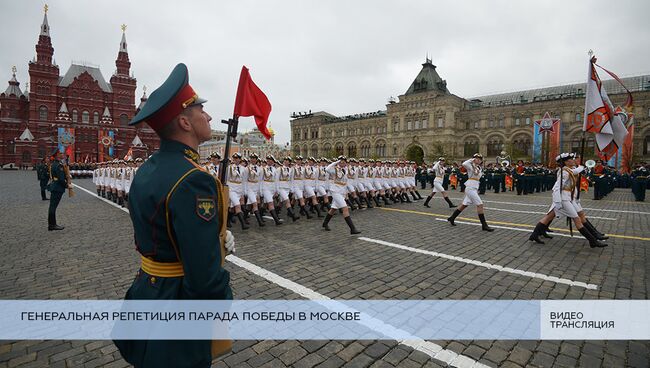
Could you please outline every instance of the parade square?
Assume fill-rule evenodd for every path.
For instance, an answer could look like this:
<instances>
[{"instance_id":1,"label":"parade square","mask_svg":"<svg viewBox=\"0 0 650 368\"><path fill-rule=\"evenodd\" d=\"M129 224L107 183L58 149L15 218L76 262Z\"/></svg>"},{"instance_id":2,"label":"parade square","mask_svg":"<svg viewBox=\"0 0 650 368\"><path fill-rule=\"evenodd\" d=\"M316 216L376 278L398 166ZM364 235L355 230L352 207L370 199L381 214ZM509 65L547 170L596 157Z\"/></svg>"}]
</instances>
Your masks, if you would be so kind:
<instances>
[{"instance_id":1,"label":"parade square","mask_svg":"<svg viewBox=\"0 0 650 368\"><path fill-rule=\"evenodd\" d=\"M616 190L605 199L594 201L585 195L582 206L589 209L594 223L610 236L609 247L592 249L577 233L570 239L566 224L554 223L554 238L541 245L527 240L531 225L548 204L549 192L522 197L510 192L483 196L495 233L482 232L471 208L465 212L454 229L444 220L451 211L441 199L435 197L428 209L421 202L354 211L355 221L363 233L356 236L343 235L345 223L333 221L334 232L323 232L317 219L306 219L244 232L234 226L233 231L238 240L237 259L226 261L236 299L306 299L310 298L355 299L647 299L649 290L648 257L650 206L632 200L629 190ZM60 223L67 225L65 232L48 232L42 224L48 203L37 198L38 184L32 171L0 171L5 194L1 197L3 250L0 287L5 299L121 299L140 265L132 249L133 232L127 212L97 197L89 179L74 180L75 197L62 199L59 212ZM399 341L235 341L233 353L213 365L217 367L332 367L347 366L392 367L486 366L491 367L614 366L647 367L650 347L648 341L503 341L430 341L418 348ZM127 366L110 341L5 341L0 347L0 367ZM488 265L497 265L531 273L534 277L494 270ZM459 241L452 234L459 229L465 234L465 241ZM457 201L461 194L451 190L450 196ZM545 277L559 278L561 282L548 281ZM455 256L464 260L452 260L444 256ZM471 264L467 261L480 261L483 265ZM584 287L593 283L596 289ZM437 254L422 254L418 250Z\"/></svg>"}]
</instances>

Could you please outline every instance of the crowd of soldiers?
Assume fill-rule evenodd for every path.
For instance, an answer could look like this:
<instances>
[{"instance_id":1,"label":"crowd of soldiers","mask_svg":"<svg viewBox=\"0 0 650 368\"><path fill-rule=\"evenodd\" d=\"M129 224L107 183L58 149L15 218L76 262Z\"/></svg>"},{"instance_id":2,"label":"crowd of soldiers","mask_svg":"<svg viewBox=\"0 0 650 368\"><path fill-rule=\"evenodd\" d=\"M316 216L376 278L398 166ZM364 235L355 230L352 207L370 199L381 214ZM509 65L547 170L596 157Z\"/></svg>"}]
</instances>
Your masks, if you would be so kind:
<instances>
[{"instance_id":1,"label":"crowd of soldiers","mask_svg":"<svg viewBox=\"0 0 650 368\"><path fill-rule=\"evenodd\" d=\"M131 184L137 170L143 161L140 157L135 159L119 160L106 161L95 165L95 168L91 172L93 182L96 187L97 195L112 201L125 208L128 204L128 198Z\"/></svg>"},{"instance_id":2,"label":"crowd of soldiers","mask_svg":"<svg viewBox=\"0 0 650 368\"><path fill-rule=\"evenodd\" d=\"M294 157L287 156L279 160L270 154L263 159L254 153L243 159L239 153L234 153L227 169L227 182L230 198L228 226L232 226L232 222L237 218L243 230L249 229L249 218L252 213L260 227L265 226L265 215L267 211L277 227L284 222L279 216L284 209L287 218L296 221L302 216L307 219L324 217L323 228L329 231L329 221L337 210L343 214L352 234L359 233L348 214L348 209L352 211L367 208L387 206L399 203L412 203L423 198L416 189L415 174L417 166L413 161L385 161L350 158L340 156L334 160L323 157L319 158L298 156ZM213 153L203 165L206 170L218 177L223 158L217 153Z\"/></svg>"},{"instance_id":3,"label":"crowd of soldiers","mask_svg":"<svg viewBox=\"0 0 650 368\"><path fill-rule=\"evenodd\" d=\"M496 193L511 191L516 191L517 195L525 195L550 191L556 181L556 175L557 169L520 160L514 166L507 162L503 164L491 163L486 165L483 175L480 180L478 192L482 195L489 191ZM593 167L585 170L584 176L587 185L593 187L593 200L600 200L616 188L631 189L636 201L645 201L645 190L650 188L648 177L650 166L645 163L638 164L630 173L620 172L599 159ZM456 189L465 192L465 185L468 179L467 172L463 166L455 162L445 168L442 185L445 190ZM420 183L421 188L425 189L428 183L433 189L435 180L441 173L436 174L432 165L423 164L416 169L416 181Z\"/></svg>"}]
</instances>

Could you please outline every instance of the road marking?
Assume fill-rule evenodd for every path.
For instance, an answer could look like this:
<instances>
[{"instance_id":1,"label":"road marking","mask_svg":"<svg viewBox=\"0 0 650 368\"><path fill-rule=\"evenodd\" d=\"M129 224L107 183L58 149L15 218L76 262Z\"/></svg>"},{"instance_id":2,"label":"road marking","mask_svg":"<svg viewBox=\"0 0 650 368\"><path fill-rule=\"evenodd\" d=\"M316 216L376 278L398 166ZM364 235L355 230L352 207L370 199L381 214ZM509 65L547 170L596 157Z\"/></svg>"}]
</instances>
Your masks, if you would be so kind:
<instances>
[{"instance_id":1,"label":"road marking","mask_svg":"<svg viewBox=\"0 0 650 368\"><path fill-rule=\"evenodd\" d=\"M550 204L533 204L529 203L509 202L500 201L484 200L481 201L488 203L505 204L517 205L521 206L544 207L550 208ZM585 208L583 209L590 211L612 212L617 213L625 213L646 215L650 215L650 212L649 212L622 210L601 209L595 208ZM465 198L449 198L461 201Z\"/></svg>"},{"instance_id":2,"label":"road marking","mask_svg":"<svg viewBox=\"0 0 650 368\"><path fill-rule=\"evenodd\" d=\"M401 209L387 208L380 208L380 210L393 211L399 212L410 213L421 215L437 217L446 219L450 216L448 215L418 211ZM650 241L650 238L646 237L634 236L623 235L607 233L609 234L605 234L611 238L616 238L647 241ZM489 221L490 224L495 224L533 228L535 227L535 225L516 223L497 221ZM458 219L473 222L479 222L479 220L470 218L462 217L458 217ZM559 228L550 228L555 231L560 232L570 233L570 230Z\"/></svg>"},{"instance_id":3,"label":"road marking","mask_svg":"<svg viewBox=\"0 0 650 368\"><path fill-rule=\"evenodd\" d=\"M488 366L478 362L468 357L443 348L442 346L431 342L420 339L402 340L397 342L426 354L430 357L451 366L462 368L468 367L477 368L491 368ZM281 287L289 290L305 298L312 300L332 300L330 298L302 285L280 276L270 271L242 259L231 254L226 256L226 260ZM80 186L73 184L77 188L129 214L128 209L120 206ZM366 321L367 327L376 328L377 324L372 321Z\"/></svg>"},{"instance_id":4,"label":"road marking","mask_svg":"<svg viewBox=\"0 0 650 368\"><path fill-rule=\"evenodd\" d=\"M307 299L316 301L321 300L332 300L332 299L309 288L278 275L233 255L229 255L225 258L232 263L275 284L293 292ZM431 342L420 339L412 340L400 340L399 343L405 345L422 352L435 359L443 362L449 365L459 367L468 367L487 368L488 366L478 362L468 357L464 356L443 348L439 345ZM387 326L386 329L391 329L396 332L400 330L385 324L371 317L362 319L359 323L381 333L377 326ZM345 309L351 309L342 302L341 307ZM327 304L326 307L333 308L333 305Z\"/></svg>"},{"instance_id":5,"label":"road marking","mask_svg":"<svg viewBox=\"0 0 650 368\"><path fill-rule=\"evenodd\" d=\"M493 225L493 222L490 222L489 226L495 228L504 229L522 232L528 233L532 232L528 229L525 229L505 226L497 225ZM482 226L481 222L477 223L462 221L457 221L456 219L455 223L460 224L464 224L478 226ZM552 237L553 236L567 237L571 238L572 236L568 234L553 233ZM576 229L576 237L578 237L583 238ZM437 221L441 221L446 222L448 221L445 219L439 219L438 217Z\"/></svg>"},{"instance_id":6,"label":"road marking","mask_svg":"<svg viewBox=\"0 0 650 368\"><path fill-rule=\"evenodd\" d=\"M484 207L485 209L489 209L491 210L509 212L520 213L533 214L537 214L546 215L547 212L542 212L526 211L507 209L498 208L490 207ZM614 218L604 217L591 216L588 218L595 219L599 219L604 220L615 221L618 219Z\"/></svg>"},{"instance_id":7,"label":"road marking","mask_svg":"<svg viewBox=\"0 0 650 368\"><path fill-rule=\"evenodd\" d=\"M598 290L598 285L575 281L564 278L560 278L543 274L511 268L480 261L465 258L427 250L420 249L381 240L364 237L360 237L357 239L412 252L452 260L490 269L520 275L552 282L594 290Z\"/></svg>"}]
</instances>

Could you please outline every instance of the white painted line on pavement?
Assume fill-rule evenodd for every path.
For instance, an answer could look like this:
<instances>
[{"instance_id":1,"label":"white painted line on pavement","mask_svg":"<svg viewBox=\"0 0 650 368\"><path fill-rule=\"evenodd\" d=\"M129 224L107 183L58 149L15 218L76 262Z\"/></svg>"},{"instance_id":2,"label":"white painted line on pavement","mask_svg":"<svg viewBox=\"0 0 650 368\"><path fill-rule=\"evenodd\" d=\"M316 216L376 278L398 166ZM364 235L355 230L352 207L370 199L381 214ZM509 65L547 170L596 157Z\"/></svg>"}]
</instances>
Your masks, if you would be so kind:
<instances>
[{"instance_id":1,"label":"white painted line on pavement","mask_svg":"<svg viewBox=\"0 0 650 368\"><path fill-rule=\"evenodd\" d=\"M495 228L504 229L522 232L531 233L533 230L506 226L489 224L490 227ZM454 222L458 224L463 224L477 226L483 226L479 223L470 222L455 220ZM567 234L563 234L554 232L551 236L572 237L571 235ZM584 239L576 229L577 235L574 237L579 237ZM447 222L446 219L437 218L438 221L443 221Z\"/></svg>"},{"instance_id":2,"label":"white painted line on pavement","mask_svg":"<svg viewBox=\"0 0 650 368\"><path fill-rule=\"evenodd\" d=\"M228 255L225 259L250 272L266 279L277 285L296 293L305 298L312 300L330 300L332 299L311 289L287 279L233 255ZM467 367L486 368L487 366L472 359L443 348L439 345L431 342L420 339L402 340L398 343L400 343L422 352L433 358L444 362L449 365L461 368ZM382 330L387 330L400 331L391 325L386 325L371 317L367 318L363 318L359 323L364 325L381 333L377 326L383 326ZM341 307L345 309L352 309L343 303L341 303ZM324 306L331 308L332 305L328 304Z\"/></svg>"},{"instance_id":3,"label":"white painted line on pavement","mask_svg":"<svg viewBox=\"0 0 650 368\"><path fill-rule=\"evenodd\" d=\"M485 207L485 209L487 209L499 211L512 212L517 213L536 214L540 214L544 215L547 213L545 212L523 211L519 210L504 209L500 208L489 207ZM618 220L615 218L601 217L593 216L589 216L590 219L597 219L614 221Z\"/></svg>"},{"instance_id":4,"label":"white painted line on pavement","mask_svg":"<svg viewBox=\"0 0 650 368\"><path fill-rule=\"evenodd\" d=\"M311 289L280 276L270 271L260 267L231 254L226 256L226 260L241 268L266 279L277 285L289 290L307 299L314 300L330 300L332 299ZM435 359L443 362L448 365L460 368L491 368L468 357L443 348L439 345L431 342L420 339L414 340L404 340L398 341L398 343L411 347L415 350L422 352ZM122 207L80 186L72 184L77 188L129 214L128 209ZM368 327L375 328L377 321L367 321ZM386 328L392 328L391 325Z\"/></svg>"},{"instance_id":5,"label":"white painted line on pavement","mask_svg":"<svg viewBox=\"0 0 650 368\"><path fill-rule=\"evenodd\" d=\"M587 289L598 290L598 285L585 283L534 272L526 271L502 266L465 258L432 251L425 250L402 245L381 240L362 237L357 238L361 240L412 252L452 260L490 269L544 280L566 285L586 288Z\"/></svg>"}]
</instances>

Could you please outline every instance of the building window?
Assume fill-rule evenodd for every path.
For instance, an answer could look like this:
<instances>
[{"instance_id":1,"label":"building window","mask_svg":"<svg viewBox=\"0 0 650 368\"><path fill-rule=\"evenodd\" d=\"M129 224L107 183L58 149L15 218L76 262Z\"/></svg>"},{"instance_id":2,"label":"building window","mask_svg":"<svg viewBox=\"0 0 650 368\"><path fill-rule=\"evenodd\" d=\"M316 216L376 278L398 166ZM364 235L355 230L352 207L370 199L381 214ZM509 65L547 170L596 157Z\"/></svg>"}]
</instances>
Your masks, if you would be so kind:
<instances>
[{"instance_id":1,"label":"building window","mask_svg":"<svg viewBox=\"0 0 650 368\"><path fill-rule=\"evenodd\" d=\"M74 123L78 122L78 112L75 108L72 112L72 120Z\"/></svg>"},{"instance_id":2,"label":"building window","mask_svg":"<svg viewBox=\"0 0 650 368\"><path fill-rule=\"evenodd\" d=\"M124 126L126 126L128 123L128 116L125 114L121 114L120 117L120 124Z\"/></svg>"},{"instance_id":3,"label":"building window","mask_svg":"<svg viewBox=\"0 0 650 368\"><path fill-rule=\"evenodd\" d=\"M520 118L516 118L515 121L515 126L520 126Z\"/></svg>"},{"instance_id":4,"label":"building window","mask_svg":"<svg viewBox=\"0 0 650 368\"><path fill-rule=\"evenodd\" d=\"M479 121L475 121L474 124L474 129L478 129L480 128L480 124Z\"/></svg>"},{"instance_id":5,"label":"building window","mask_svg":"<svg viewBox=\"0 0 650 368\"><path fill-rule=\"evenodd\" d=\"M40 106L39 111L39 120L43 121L47 121L48 115L48 110L46 106Z\"/></svg>"},{"instance_id":6,"label":"building window","mask_svg":"<svg viewBox=\"0 0 650 368\"><path fill-rule=\"evenodd\" d=\"M443 128L444 126L444 119L442 118L438 118L437 121L437 127L439 128Z\"/></svg>"},{"instance_id":7,"label":"building window","mask_svg":"<svg viewBox=\"0 0 650 368\"><path fill-rule=\"evenodd\" d=\"M469 157L478 152L478 141L470 140L471 141L466 141L464 144L464 156Z\"/></svg>"},{"instance_id":8,"label":"building window","mask_svg":"<svg viewBox=\"0 0 650 368\"><path fill-rule=\"evenodd\" d=\"M93 120L94 124L98 124L99 122L99 114L98 112L94 112L93 115Z\"/></svg>"},{"instance_id":9,"label":"building window","mask_svg":"<svg viewBox=\"0 0 650 368\"><path fill-rule=\"evenodd\" d=\"M577 122L581 122L582 121L581 116L581 114L580 113L576 113L575 117L575 121Z\"/></svg>"},{"instance_id":10,"label":"building window","mask_svg":"<svg viewBox=\"0 0 650 368\"><path fill-rule=\"evenodd\" d=\"M351 157L356 157L357 155L357 153L356 144L352 142L348 146L348 156Z\"/></svg>"},{"instance_id":11,"label":"building window","mask_svg":"<svg viewBox=\"0 0 650 368\"><path fill-rule=\"evenodd\" d=\"M411 130L412 128L412 123L413 122L409 121L407 123L407 130Z\"/></svg>"},{"instance_id":12,"label":"building window","mask_svg":"<svg viewBox=\"0 0 650 368\"><path fill-rule=\"evenodd\" d=\"M492 120L489 120L489 126L490 128L494 128L495 126L494 120L490 119Z\"/></svg>"},{"instance_id":13,"label":"building window","mask_svg":"<svg viewBox=\"0 0 650 368\"><path fill-rule=\"evenodd\" d=\"M397 156L397 150L398 152L397 145L394 145L393 148L393 156Z\"/></svg>"},{"instance_id":14,"label":"building window","mask_svg":"<svg viewBox=\"0 0 650 368\"><path fill-rule=\"evenodd\" d=\"M415 128L416 130L420 129L420 121L415 121Z\"/></svg>"},{"instance_id":15,"label":"building window","mask_svg":"<svg viewBox=\"0 0 650 368\"><path fill-rule=\"evenodd\" d=\"M393 131L395 132L399 131L399 122L394 122L393 125Z\"/></svg>"},{"instance_id":16,"label":"building window","mask_svg":"<svg viewBox=\"0 0 650 368\"><path fill-rule=\"evenodd\" d=\"M502 150L503 152L504 146L504 145L503 141L499 140L492 140L488 142L487 149L487 155L490 156L495 156L499 155Z\"/></svg>"},{"instance_id":17,"label":"building window","mask_svg":"<svg viewBox=\"0 0 650 368\"><path fill-rule=\"evenodd\" d=\"M375 152L376 156L381 157L385 157L386 153L386 144L382 142L378 142L375 146Z\"/></svg>"},{"instance_id":18,"label":"building window","mask_svg":"<svg viewBox=\"0 0 650 368\"><path fill-rule=\"evenodd\" d=\"M83 111L82 114L82 123L89 123L89 112L87 111Z\"/></svg>"},{"instance_id":19,"label":"building window","mask_svg":"<svg viewBox=\"0 0 650 368\"><path fill-rule=\"evenodd\" d=\"M422 127L423 129L427 129L428 127L428 123L427 119L424 119L422 122Z\"/></svg>"},{"instance_id":20,"label":"building window","mask_svg":"<svg viewBox=\"0 0 650 368\"><path fill-rule=\"evenodd\" d=\"M344 149L342 144L340 143L338 143L335 148L336 152L335 154L338 156L339 155L343 155L344 153Z\"/></svg>"},{"instance_id":21,"label":"building window","mask_svg":"<svg viewBox=\"0 0 650 368\"><path fill-rule=\"evenodd\" d=\"M531 119L532 118L528 117L526 119L526 124L528 127L531 123Z\"/></svg>"},{"instance_id":22,"label":"building window","mask_svg":"<svg viewBox=\"0 0 650 368\"><path fill-rule=\"evenodd\" d=\"M498 122L498 124L499 128L504 128L505 126L504 118L500 118Z\"/></svg>"}]
</instances>

